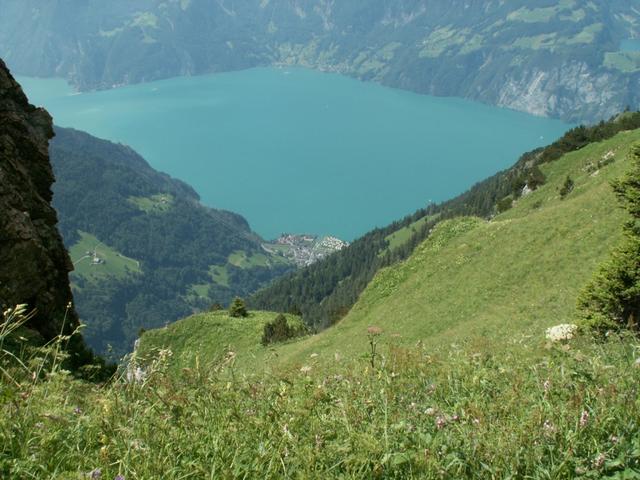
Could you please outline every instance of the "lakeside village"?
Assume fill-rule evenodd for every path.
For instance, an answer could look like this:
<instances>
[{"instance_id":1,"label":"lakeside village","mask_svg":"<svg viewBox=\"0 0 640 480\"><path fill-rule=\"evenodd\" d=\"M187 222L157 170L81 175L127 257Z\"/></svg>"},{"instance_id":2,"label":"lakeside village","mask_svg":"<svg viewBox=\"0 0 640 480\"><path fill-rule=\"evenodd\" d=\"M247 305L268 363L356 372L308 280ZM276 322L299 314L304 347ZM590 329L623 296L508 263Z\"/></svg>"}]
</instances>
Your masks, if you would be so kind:
<instances>
[{"instance_id":1,"label":"lakeside village","mask_svg":"<svg viewBox=\"0 0 640 480\"><path fill-rule=\"evenodd\" d=\"M308 234L291 234L285 233L272 243L267 244L263 244L263 248L269 253L279 255L295 263L298 267L302 267L310 265L337 251L341 250L350 244L334 236L320 237Z\"/></svg>"}]
</instances>

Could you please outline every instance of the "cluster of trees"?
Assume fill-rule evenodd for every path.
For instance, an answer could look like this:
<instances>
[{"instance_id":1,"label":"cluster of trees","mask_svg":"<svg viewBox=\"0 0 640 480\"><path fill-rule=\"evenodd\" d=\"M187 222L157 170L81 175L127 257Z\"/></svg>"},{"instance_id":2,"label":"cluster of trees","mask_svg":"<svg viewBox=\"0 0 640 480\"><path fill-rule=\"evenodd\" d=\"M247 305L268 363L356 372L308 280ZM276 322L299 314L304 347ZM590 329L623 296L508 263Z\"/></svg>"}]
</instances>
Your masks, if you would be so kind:
<instances>
[{"instance_id":1,"label":"cluster of trees","mask_svg":"<svg viewBox=\"0 0 640 480\"><path fill-rule=\"evenodd\" d=\"M438 221L460 216L476 216L489 218L495 214L497 208L505 208L507 203L498 207L499 202L508 197L508 204L520 195L524 184L535 189L544 182L544 176L538 166L558 159L566 153L580 149L592 142L600 141L612 137L620 131L640 128L640 112L627 112L593 126L580 126L572 129L551 145L526 153L509 169L500 172L473 186L463 194L443 203L429 206L386 227L374 230L355 241L348 247L315 264L280 278L251 297L250 305L257 308L302 314L306 324L314 330L321 330L335 323L347 313L379 269L407 258L428 235ZM390 250L387 236L426 217L420 228L416 228L405 245Z\"/></svg>"},{"instance_id":2,"label":"cluster of trees","mask_svg":"<svg viewBox=\"0 0 640 480\"><path fill-rule=\"evenodd\" d=\"M251 231L246 221L239 215L202 206L196 193L187 185L154 170L130 148L97 139L85 133L67 129L56 129L56 136L51 145L51 158L57 180L54 186L54 206L59 213L60 229L68 248L79 239L78 230L91 233L121 253L140 262L142 274L130 272L127 276L113 276L97 279L73 275L75 303L81 318L87 325L85 336L91 347L104 354L111 344L116 356L130 350L139 329L159 327L207 307L216 301L227 304L237 295L246 296L292 267L284 265L243 269L228 263L229 254L239 250L249 254L262 252L261 239ZM151 211L143 211L131 198L148 198L158 194L166 194L172 198L170 207ZM227 273L227 284L216 284L208 273L211 265L223 266ZM206 296L193 295L189 290L191 285L208 285Z\"/></svg>"}]
</instances>

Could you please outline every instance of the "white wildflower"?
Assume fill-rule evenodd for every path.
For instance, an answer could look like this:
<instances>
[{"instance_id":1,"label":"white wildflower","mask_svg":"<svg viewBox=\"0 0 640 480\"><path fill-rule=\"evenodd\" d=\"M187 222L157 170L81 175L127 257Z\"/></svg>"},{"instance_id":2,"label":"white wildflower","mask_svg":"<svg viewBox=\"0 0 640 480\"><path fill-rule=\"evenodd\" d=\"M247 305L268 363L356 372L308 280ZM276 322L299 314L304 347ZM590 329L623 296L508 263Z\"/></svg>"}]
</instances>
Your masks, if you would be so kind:
<instances>
[{"instance_id":1,"label":"white wildflower","mask_svg":"<svg viewBox=\"0 0 640 480\"><path fill-rule=\"evenodd\" d=\"M598 469L602 468L606 460L606 456L604 453L600 453L594 460L593 463L593 467Z\"/></svg>"},{"instance_id":2,"label":"white wildflower","mask_svg":"<svg viewBox=\"0 0 640 480\"><path fill-rule=\"evenodd\" d=\"M583 428L588 424L589 418L589 414L587 410L584 410L581 415L579 423L581 428Z\"/></svg>"},{"instance_id":3,"label":"white wildflower","mask_svg":"<svg viewBox=\"0 0 640 480\"><path fill-rule=\"evenodd\" d=\"M543 427L545 434L550 435L551 435L555 434L557 430L556 428L551 421L547 420L544 421Z\"/></svg>"},{"instance_id":4,"label":"white wildflower","mask_svg":"<svg viewBox=\"0 0 640 480\"><path fill-rule=\"evenodd\" d=\"M147 377L147 373L144 369L139 366L135 366L130 365L128 369L127 367L126 378L128 383L143 383Z\"/></svg>"},{"instance_id":5,"label":"white wildflower","mask_svg":"<svg viewBox=\"0 0 640 480\"><path fill-rule=\"evenodd\" d=\"M312 369L312 367L308 366L304 366L300 368L300 372L306 374L310 373Z\"/></svg>"},{"instance_id":6,"label":"white wildflower","mask_svg":"<svg viewBox=\"0 0 640 480\"><path fill-rule=\"evenodd\" d=\"M548 328L546 331L546 338L553 342L563 341L572 339L577 334L578 326L574 324L561 324L553 327Z\"/></svg>"}]
</instances>

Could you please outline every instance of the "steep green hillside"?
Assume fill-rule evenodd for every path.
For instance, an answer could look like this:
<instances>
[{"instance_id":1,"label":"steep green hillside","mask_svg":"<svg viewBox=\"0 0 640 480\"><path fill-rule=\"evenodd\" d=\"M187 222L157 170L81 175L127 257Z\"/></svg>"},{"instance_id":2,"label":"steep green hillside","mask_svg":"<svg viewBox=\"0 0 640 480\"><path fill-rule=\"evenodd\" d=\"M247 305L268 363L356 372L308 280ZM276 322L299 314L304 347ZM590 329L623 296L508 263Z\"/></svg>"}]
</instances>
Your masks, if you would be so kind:
<instances>
[{"instance_id":1,"label":"steep green hillside","mask_svg":"<svg viewBox=\"0 0 640 480\"><path fill-rule=\"evenodd\" d=\"M369 338L367 332L369 325L381 328L384 333L379 339L381 345L411 346L419 342L427 348L480 338L489 342L523 334L539 335L548 326L574 320L577 294L620 237L620 227L626 216L618 207L609 182L621 175L629 165L626 157L632 144L640 140L640 129L620 133L610 140L594 143L540 167L548 181L535 191L517 200L514 207L489 221L474 217L460 217L441 222L407 260L378 272L348 315L337 324L321 333L278 348L276 364L304 365L312 355L320 361L332 362L336 355L341 358L356 357L367 353ZM243 365L249 370L255 368L255 355L244 356L238 351L238 365ZM568 175L575 183L573 190L562 199L559 193ZM169 335L163 341L173 348ZM178 357L183 347L175 345ZM181 328L189 328L187 319Z\"/></svg>"},{"instance_id":2,"label":"steep green hillside","mask_svg":"<svg viewBox=\"0 0 640 480\"><path fill-rule=\"evenodd\" d=\"M323 329L339 320L349 311L378 270L408 258L416 247L426 238L433 227L440 221L461 216L476 216L487 219L511 205L509 199L518 198L529 189L534 189L544 183L545 179L540 167L555 161L564 154L581 149L593 142L599 142L610 138L622 131L640 128L640 112L627 112L590 127L580 126L571 130L551 145L524 154L512 167L478 183L459 196L440 204L432 204L399 221L368 233L341 251L307 268L294 272L279 279L253 296L251 302L255 308L263 310L302 312L305 322L316 329Z\"/></svg>"},{"instance_id":3,"label":"steep green hillside","mask_svg":"<svg viewBox=\"0 0 640 480\"><path fill-rule=\"evenodd\" d=\"M640 73L637 51L626 50L622 41L639 37L638 0L512 0L508 2L453 0L421 0L387 1L353 0L345 2L306 0L247 0L240 2L221 0L126 0L71 2L43 2L39 0L1 0L0 5L0 55L20 74L35 76L65 76L82 89L102 88L181 75L191 75L270 65L296 65L337 72L427 94L465 97L542 115L551 115L574 121L605 118L628 105L637 107L640 102L636 86Z\"/></svg>"},{"instance_id":4,"label":"steep green hillside","mask_svg":"<svg viewBox=\"0 0 640 480\"><path fill-rule=\"evenodd\" d=\"M233 213L204 207L192 187L154 170L130 148L104 141L74 130L58 129L50 148L52 162L57 181L54 187L54 205L59 213L61 230L75 267L71 276L78 312L88 327L85 333L88 342L100 352L106 352L110 344L118 355L129 351L140 329L158 327L208 307L215 302L227 303L236 295L245 296L293 267L282 257L270 254L262 248L262 239L251 231L245 219Z\"/></svg>"},{"instance_id":5,"label":"steep green hillside","mask_svg":"<svg viewBox=\"0 0 640 480\"><path fill-rule=\"evenodd\" d=\"M308 355L315 352L331 358L336 352L344 356L367 350L367 326L378 326L385 332L380 342L411 345L419 341L429 347L457 342L476 337L485 337L488 341L526 333L539 334L545 327L574 320L577 294L619 239L625 214L618 206L610 186L610 181L621 176L629 164L626 157L632 144L640 140L640 130L621 133L611 140L593 144L541 168L549 180L536 191L519 200L513 208L489 221L468 217L450 220L439 224L429 238L419 246L408 260L379 272L349 314L334 327L299 344L288 346L279 354L303 362ZM563 199L558 194L568 174L576 184L574 190ZM598 169L597 164L605 158L616 161Z\"/></svg>"}]
</instances>

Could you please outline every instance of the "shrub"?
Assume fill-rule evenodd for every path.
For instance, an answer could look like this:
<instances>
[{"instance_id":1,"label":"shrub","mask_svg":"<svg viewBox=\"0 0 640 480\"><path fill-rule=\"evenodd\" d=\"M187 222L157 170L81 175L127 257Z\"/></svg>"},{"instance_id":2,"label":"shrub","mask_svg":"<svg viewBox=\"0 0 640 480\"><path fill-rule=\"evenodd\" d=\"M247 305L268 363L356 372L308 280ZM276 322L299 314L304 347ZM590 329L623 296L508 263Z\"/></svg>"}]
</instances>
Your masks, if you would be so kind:
<instances>
[{"instance_id":1,"label":"shrub","mask_svg":"<svg viewBox=\"0 0 640 480\"><path fill-rule=\"evenodd\" d=\"M263 332L263 336L261 341L263 345L286 341L287 340L299 336L300 332L297 328L290 326L286 318L283 314L278 314L278 316L272 321L265 324Z\"/></svg>"},{"instance_id":2,"label":"shrub","mask_svg":"<svg viewBox=\"0 0 640 480\"><path fill-rule=\"evenodd\" d=\"M564 199L567 195L573 191L575 184L573 180L572 180L570 176L567 176L563 185L560 190L560 195L561 199Z\"/></svg>"},{"instance_id":3,"label":"shrub","mask_svg":"<svg viewBox=\"0 0 640 480\"><path fill-rule=\"evenodd\" d=\"M244 300L238 297L236 297L231 304L229 308L229 315L235 318L248 317L248 312Z\"/></svg>"},{"instance_id":4,"label":"shrub","mask_svg":"<svg viewBox=\"0 0 640 480\"><path fill-rule=\"evenodd\" d=\"M502 213L512 208L513 204L513 200L511 196L508 196L497 202L496 206L496 210L498 214Z\"/></svg>"}]
</instances>

